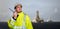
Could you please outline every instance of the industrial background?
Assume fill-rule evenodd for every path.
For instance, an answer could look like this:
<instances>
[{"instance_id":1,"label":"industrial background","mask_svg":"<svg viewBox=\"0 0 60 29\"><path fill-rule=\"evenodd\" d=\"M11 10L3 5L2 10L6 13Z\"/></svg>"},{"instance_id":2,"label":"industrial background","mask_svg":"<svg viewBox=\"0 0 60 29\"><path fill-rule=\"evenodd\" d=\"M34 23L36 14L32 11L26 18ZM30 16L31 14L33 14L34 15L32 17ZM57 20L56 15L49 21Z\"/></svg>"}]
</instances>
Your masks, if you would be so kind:
<instances>
[{"instance_id":1,"label":"industrial background","mask_svg":"<svg viewBox=\"0 0 60 29\"><path fill-rule=\"evenodd\" d=\"M14 9L15 4L20 3L23 5L23 8L22 8L24 12L28 14L30 17L32 21L36 15L36 12L38 9L40 18L44 18L42 19L46 22L50 16L52 21L53 20L55 22L60 22L60 0L0 0L0 22L7 22L10 18L12 16L12 12L8 9L11 8L13 11Z\"/></svg>"}]
</instances>

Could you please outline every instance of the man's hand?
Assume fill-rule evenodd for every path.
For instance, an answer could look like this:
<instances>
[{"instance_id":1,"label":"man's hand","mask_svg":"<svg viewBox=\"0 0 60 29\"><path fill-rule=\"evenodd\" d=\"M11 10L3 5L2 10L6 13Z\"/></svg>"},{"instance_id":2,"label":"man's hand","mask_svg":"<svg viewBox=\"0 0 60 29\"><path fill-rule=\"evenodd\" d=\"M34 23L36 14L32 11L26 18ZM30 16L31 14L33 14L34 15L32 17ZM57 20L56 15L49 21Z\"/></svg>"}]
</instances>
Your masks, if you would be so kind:
<instances>
[{"instance_id":1,"label":"man's hand","mask_svg":"<svg viewBox=\"0 0 60 29\"><path fill-rule=\"evenodd\" d=\"M17 13L16 10L13 14L14 19L18 18L17 17Z\"/></svg>"}]
</instances>

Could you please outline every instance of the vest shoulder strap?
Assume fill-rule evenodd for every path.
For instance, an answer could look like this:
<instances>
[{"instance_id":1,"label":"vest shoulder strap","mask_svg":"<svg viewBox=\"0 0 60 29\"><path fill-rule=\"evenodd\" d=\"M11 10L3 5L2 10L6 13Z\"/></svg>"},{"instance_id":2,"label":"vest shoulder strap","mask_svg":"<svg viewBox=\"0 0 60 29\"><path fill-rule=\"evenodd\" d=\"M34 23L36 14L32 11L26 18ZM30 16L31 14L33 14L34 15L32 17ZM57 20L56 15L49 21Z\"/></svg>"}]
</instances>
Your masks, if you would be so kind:
<instances>
[{"instance_id":1,"label":"vest shoulder strap","mask_svg":"<svg viewBox=\"0 0 60 29\"><path fill-rule=\"evenodd\" d=\"M26 21L26 14L24 12L24 21Z\"/></svg>"}]
</instances>

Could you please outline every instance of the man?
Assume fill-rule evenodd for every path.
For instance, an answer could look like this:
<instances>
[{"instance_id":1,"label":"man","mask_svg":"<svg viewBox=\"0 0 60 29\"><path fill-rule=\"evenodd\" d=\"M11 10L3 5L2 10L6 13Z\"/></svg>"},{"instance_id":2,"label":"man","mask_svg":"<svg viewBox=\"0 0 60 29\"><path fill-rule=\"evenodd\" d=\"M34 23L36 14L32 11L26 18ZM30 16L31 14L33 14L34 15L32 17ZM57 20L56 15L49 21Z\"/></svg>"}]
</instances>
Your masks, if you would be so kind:
<instances>
[{"instance_id":1,"label":"man","mask_svg":"<svg viewBox=\"0 0 60 29\"><path fill-rule=\"evenodd\" d=\"M14 7L15 11L13 14L13 15L9 21L8 20L8 25L10 29L33 29L32 24L30 20L30 17L26 14L23 12L22 11L22 5L20 4L18 4Z\"/></svg>"}]
</instances>

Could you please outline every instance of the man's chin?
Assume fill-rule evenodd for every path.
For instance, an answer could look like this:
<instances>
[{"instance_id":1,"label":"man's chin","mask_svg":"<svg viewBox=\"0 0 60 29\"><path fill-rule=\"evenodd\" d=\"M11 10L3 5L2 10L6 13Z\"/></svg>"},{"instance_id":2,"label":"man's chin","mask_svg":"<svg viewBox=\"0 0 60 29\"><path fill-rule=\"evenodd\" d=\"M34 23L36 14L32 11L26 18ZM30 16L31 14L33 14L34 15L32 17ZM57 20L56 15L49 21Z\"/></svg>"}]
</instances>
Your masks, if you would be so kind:
<instances>
[{"instance_id":1,"label":"man's chin","mask_svg":"<svg viewBox=\"0 0 60 29\"><path fill-rule=\"evenodd\" d=\"M23 11L19 11L18 13L22 12Z\"/></svg>"}]
</instances>

